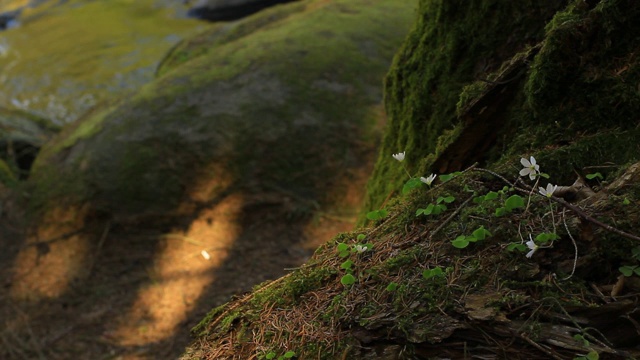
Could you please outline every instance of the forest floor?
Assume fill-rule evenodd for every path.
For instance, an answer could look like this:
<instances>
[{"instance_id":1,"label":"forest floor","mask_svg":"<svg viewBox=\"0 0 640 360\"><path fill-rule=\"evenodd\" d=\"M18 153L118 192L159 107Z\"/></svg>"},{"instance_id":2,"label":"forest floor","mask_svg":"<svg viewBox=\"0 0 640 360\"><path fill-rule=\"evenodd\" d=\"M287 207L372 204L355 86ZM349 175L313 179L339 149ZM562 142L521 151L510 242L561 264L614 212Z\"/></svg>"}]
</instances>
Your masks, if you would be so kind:
<instances>
[{"instance_id":1,"label":"forest floor","mask_svg":"<svg viewBox=\"0 0 640 360\"><path fill-rule=\"evenodd\" d=\"M318 246L340 232L352 230L356 214L332 216L326 214L302 221L298 219L274 219L273 204L268 201L253 203L251 212L238 210L247 205L238 197L231 196L215 206L201 211L195 218L177 220L157 219L145 222L114 225L106 221L98 221L66 236L45 239L41 232L36 242L14 209L6 205L0 219L0 358L7 360L21 359L172 359L179 356L191 339L190 329L200 321L209 310L230 300L232 296L249 291L256 284L282 276L305 261ZM79 271L73 271L74 258L84 257ZM90 246L82 245L83 234L92 239Z\"/></svg>"}]
</instances>

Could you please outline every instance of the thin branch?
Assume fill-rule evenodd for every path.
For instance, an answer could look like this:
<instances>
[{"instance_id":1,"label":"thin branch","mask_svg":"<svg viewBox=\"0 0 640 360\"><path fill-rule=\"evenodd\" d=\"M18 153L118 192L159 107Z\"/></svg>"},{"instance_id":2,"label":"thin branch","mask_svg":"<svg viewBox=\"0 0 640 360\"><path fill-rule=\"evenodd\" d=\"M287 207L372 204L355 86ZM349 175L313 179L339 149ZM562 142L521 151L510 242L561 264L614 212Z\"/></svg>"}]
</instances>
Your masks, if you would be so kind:
<instances>
[{"instance_id":1,"label":"thin branch","mask_svg":"<svg viewBox=\"0 0 640 360\"><path fill-rule=\"evenodd\" d=\"M576 269L578 256L578 249L577 244L570 231L566 222L565 212L566 208L563 208L562 215L562 217L563 223L568 235L570 238L573 244L575 250L574 257L574 261L572 270L571 274L567 277L560 280L567 280L571 278L574 274Z\"/></svg>"}]
</instances>

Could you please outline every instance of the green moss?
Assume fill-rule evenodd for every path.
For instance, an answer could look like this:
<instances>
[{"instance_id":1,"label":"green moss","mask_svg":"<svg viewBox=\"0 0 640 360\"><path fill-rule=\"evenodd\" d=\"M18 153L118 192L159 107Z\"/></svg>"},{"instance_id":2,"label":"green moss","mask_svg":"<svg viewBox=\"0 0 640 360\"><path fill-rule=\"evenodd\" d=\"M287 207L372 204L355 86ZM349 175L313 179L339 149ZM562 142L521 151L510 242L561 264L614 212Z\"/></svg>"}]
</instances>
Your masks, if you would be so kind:
<instances>
[{"instance_id":1,"label":"green moss","mask_svg":"<svg viewBox=\"0 0 640 360\"><path fill-rule=\"evenodd\" d=\"M12 70L3 85L5 91L12 96L0 99L5 107L12 107L11 100L29 101L29 111L40 114L57 124L75 120L93 106L136 89L152 79L158 59L182 37L201 31L204 27L203 23L193 19L177 18L171 8L158 6L155 0L123 1L111 2L75 0L55 3L47 2L39 6L27 7L20 15L21 27L3 32L4 45L10 49L0 60L0 68ZM56 56L43 56L43 54L56 54Z\"/></svg>"},{"instance_id":2,"label":"green moss","mask_svg":"<svg viewBox=\"0 0 640 360\"><path fill-rule=\"evenodd\" d=\"M542 39L544 22L551 17L560 4L554 1L523 1L513 2L481 0L458 2L430 0L422 0L418 11L419 19L404 45L397 55L385 83L385 99L389 120L389 124L373 176L368 186L367 209L377 208L393 190L399 188L404 180L403 170L394 163L390 155L401 151L407 151L407 162L412 172L427 171L422 160L435 152L439 136L456 125L456 105L465 86L474 82L476 78L497 70L500 65L526 46ZM506 45L510 38L528 39L522 43Z\"/></svg>"},{"instance_id":3,"label":"green moss","mask_svg":"<svg viewBox=\"0 0 640 360\"><path fill-rule=\"evenodd\" d=\"M14 173L13 172L4 160L0 159L0 184L5 185L10 187L16 184L17 183L17 179Z\"/></svg>"}]
</instances>

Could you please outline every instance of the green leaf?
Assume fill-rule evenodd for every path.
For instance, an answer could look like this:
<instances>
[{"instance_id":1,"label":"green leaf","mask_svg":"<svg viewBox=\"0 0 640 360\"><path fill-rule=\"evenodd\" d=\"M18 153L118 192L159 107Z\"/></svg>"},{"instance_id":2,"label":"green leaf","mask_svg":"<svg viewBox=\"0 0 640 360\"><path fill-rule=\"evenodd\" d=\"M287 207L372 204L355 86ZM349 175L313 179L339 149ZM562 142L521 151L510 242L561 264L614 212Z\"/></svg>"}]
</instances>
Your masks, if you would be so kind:
<instances>
[{"instance_id":1,"label":"green leaf","mask_svg":"<svg viewBox=\"0 0 640 360\"><path fill-rule=\"evenodd\" d=\"M484 200L489 201L489 200L493 200L497 198L498 198L499 194L497 192L491 191L484 196Z\"/></svg>"},{"instance_id":2,"label":"green leaf","mask_svg":"<svg viewBox=\"0 0 640 360\"><path fill-rule=\"evenodd\" d=\"M367 219L375 221L378 220L385 218L388 214L388 211L384 210L386 209L381 209L379 210L372 211L366 214Z\"/></svg>"},{"instance_id":3,"label":"green leaf","mask_svg":"<svg viewBox=\"0 0 640 360\"><path fill-rule=\"evenodd\" d=\"M475 238L478 240L484 240L487 236L491 236L492 234L482 226L481 226L472 233L474 238Z\"/></svg>"},{"instance_id":4,"label":"green leaf","mask_svg":"<svg viewBox=\"0 0 640 360\"><path fill-rule=\"evenodd\" d=\"M452 241L452 245L455 247L460 249L465 248L469 245L469 241L467 240L466 236L462 235L460 236L459 236L454 240Z\"/></svg>"},{"instance_id":5,"label":"green leaf","mask_svg":"<svg viewBox=\"0 0 640 360\"><path fill-rule=\"evenodd\" d=\"M366 235L364 234L358 234L357 236L357 240L360 241L366 238Z\"/></svg>"},{"instance_id":6,"label":"green leaf","mask_svg":"<svg viewBox=\"0 0 640 360\"><path fill-rule=\"evenodd\" d=\"M478 241L480 239L475 238L477 237L471 236L466 236L465 239L470 242L474 242L474 243Z\"/></svg>"},{"instance_id":7,"label":"green leaf","mask_svg":"<svg viewBox=\"0 0 640 360\"><path fill-rule=\"evenodd\" d=\"M345 274L341 279L341 283L346 286L354 284L356 282L356 278L351 274Z\"/></svg>"},{"instance_id":8,"label":"green leaf","mask_svg":"<svg viewBox=\"0 0 640 360\"><path fill-rule=\"evenodd\" d=\"M266 359L270 360L275 358L276 356L276 354L274 352L270 352L265 355L265 359Z\"/></svg>"},{"instance_id":9,"label":"green leaf","mask_svg":"<svg viewBox=\"0 0 640 360\"><path fill-rule=\"evenodd\" d=\"M535 239L536 239L537 242L542 242L542 243L555 240L559 238L559 237L557 234L553 233L540 233L542 234L538 234Z\"/></svg>"},{"instance_id":10,"label":"green leaf","mask_svg":"<svg viewBox=\"0 0 640 360\"><path fill-rule=\"evenodd\" d=\"M603 175L599 172L595 172L597 173L591 173L586 175L585 177L590 180L597 178L599 179L603 179Z\"/></svg>"},{"instance_id":11,"label":"green leaf","mask_svg":"<svg viewBox=\"0 0 640 360\"><path fill-rule=\"evenodd\" d=\"M348 251L343 251L339 253L339 257L344 258L350 255L350 251L346 250Z\"/></svg>"},{"instance_id":12,"label":"green leaf","mask_svg":"<svg viewBox=\"0 0 640 360\"><path fill-rule=\"evenodd\" d=\"M441 183L442 181L443 183L448 181L452 179L453 177L453 175L451 174L444 174L440 176Z\"/></svg>"},{"instance_id":13,"label":"green leaf","mask_svg":"<svg viewBox=\"0 0 640 360\"><path fill-rule=\"evenodd\" d=\"M517 195L511 195L505 202L505 209L510 212L511 211L515 209L520 208L525 206L524 200L521 196Z\"/></svg>"},{"instance_id":14,"label":"green leaf","mask_svg":"<svg viewBox=\"0 0 640 360\"><path fill-rule=\"evenodd\" d=\"M433 277L445 275L441 267L437 267L432 269L427 269L423 270L423 276L425 279L429 279Z\"/></svg>"},{"instance_id":15,"label":"green leaf","mask_svg":"<svg viewBox=\"0 0 640 360\"><path fill-rule=\"evenodd\" d=\"M640 260L640 247L636 247L632 249L632 255L635 259Z\"/></svg>"},{"instance_id":16,"label":"green leaf","mask_svg":"<svg viewBox=\"0 0 640 360\"><path fill-rule=\"evenodd\" d=\"M628 205L630 204L630 200L627 198L626 197L623 201L623 205Z\"/></svg>"},{"instance_id":17,"label":"green leaf","mask_svg":"<svg viewBox=\"0 0 640 360\"><path fill-rule=\"evenodd\" d=\"M386 291L395 291L397 289L398 285L397 283L393 282L391 282L391 284L390 282L386 288Z\"/></svg>"},{"instance_id":18,"label":"green leaf","mask_svg":"<svg viewBox=\"0 0 640 360\"><path fill-rule=\"evenodd\" d=\"M628 277L632 275L633 275L634 271L635 270L637 266L623 266L619 268L619 270L623 275Z\"/></svg>"},{"instance_id":19,"label":"green leaf","mask_svg":"<svg viewBox=\"0 0 640 360\"><path fill-rule=\"evenodd\" d=\"M349 247L347 244L343 243L338 243L337 247L337 251L340 252L348 251Z\"/></svg>"},{"instance_id":20,"label":"green leaf","mask_svg":"<svg viewBox=\"0 0 640 360\"><path fill-rule=\"evenodd\" d=\"M404 185L402 189L402 194L404 195L410 192L410 191L423 184L420 180L419 178L410 178Z\"/></svg>"},{"instance_id":21,"label":"green leaf","mask_svg":"<svg viewBox=\"0 0 640 360\"><path fill-rule=\"evenodd\" d=\"M505 215L506 213L506 209L504 207L500 207L496 209L495 214L496 217L500 217Z\"/></svg>"},{"instance_id":22,"label":"green leaf","mask_svg":"<svg viewBox=\"0 0 640 360\"><path fill-rule=\"evenodd\" d=\"M512 243L508 245L507 248L508 251L512 251L517 250L523 252L527 250L527 249L526 245L518 243Z\"/></svg>"},{"instance_id":23,"label":"green leaf","mask_svg":"<svg viewBox=\"0 0 640 360\"><path fill-rule=\"evenodd\" d=\"M586 359L591 360L599 360L599 355L596 351L592 350L586 355Z\"/></svg>"},{"instance_id":24,"label":"green leaf","mask_svg":"<svg viewBox=\"0 0 640 360\"><path fill-rule=\"evenodd\" d=\"M551 177L548 174L544 173L538 173L538 176L540 176L546 179L548 179Z\"/></svg>"},{"instance_id":25,"label":"green leaf","mask_svg":"<svg viewBox=\"0 0 640 360\"><path fill-rule=\"evenodd\" d=\"M346 270L350 270L353 264L353 261L349 260L347 260L341 264L341 268Z\"/></svg>"},{"instance_id":26,"label":"green leaf","mask_svg":"<svg viewBox=\"0 0 640 360\"><path fill-rule=\"evenodd\" d=\"M453 203L451 202L455 201L455 197L451 196L448 196L444 198L444 202L447 203Z\"/></svg>"},{"instance_id":27,"label":"green leaf","mask_svg":"<svg viewBox=\"0 0 640 360\"><path fill-rule=\"evenodd\" d=\"M473 202L477 204L480 204L486 200L486 197L482 195L480 196L478 196L473 199Z\"/></svg>"},{"instance_id":28,"label":"green leaf","mask_svg":"<svg viewBox=\"0 0 640 360\"><path fill-rule=\"evenodd\" d=\"M633 272L638 276L640 276L640 267L638 267L634 269Z\"/></svg>"},{"instance_id":29,"label":"green leaf","mask_svg":"<svg viewBox=\"0 0 640 360\"><path fill-rule=\"evenodd\" d=\"M295 352L293 351L288 351L284 354L284 358L287 359L293 358L295 356Z\"/></svg>"}]
</instances>

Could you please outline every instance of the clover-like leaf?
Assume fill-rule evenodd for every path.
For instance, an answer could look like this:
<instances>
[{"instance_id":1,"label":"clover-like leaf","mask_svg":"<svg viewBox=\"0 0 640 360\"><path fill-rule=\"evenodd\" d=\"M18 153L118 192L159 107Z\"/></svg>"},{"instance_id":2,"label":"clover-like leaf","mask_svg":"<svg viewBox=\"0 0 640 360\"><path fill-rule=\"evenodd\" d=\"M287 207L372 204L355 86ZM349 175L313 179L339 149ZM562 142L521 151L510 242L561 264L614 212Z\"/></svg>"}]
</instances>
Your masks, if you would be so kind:
<instances>
[{"instance_id":1,"label":"clover-like leaf","mask_svg":"<svg viewBox=\"0 0 640 360\"><path fill-rule=\"evenodd\" d=\"M351 274L345 274L341 279L341 283L346 286L354 284L356 282L356 278Z\"/></svg>"},{"instance_id":2,"label":"clover-like leaf","mask_svg":"<svg viewBox=\"0 0 640 360\"><path fill-rule=\"evenodd\" d=\"M432 269L425 269L423 272L423 276L425 279L429 279L436 276L442 276L444 273L443 269L440 267L436 267Z\"/></svg>"},{"instance_id":3,"label":"clover-like leaf","mask_svg":"<svg viewBox=\"0 0 640 360\"><path fill-rule=\"evenodd\" d=\"M637 267L638 266L623 266L619 268L619 270L623 275L628 277L632 275L633 275L634 271Z\"/></svg>"},{"instance_id":4,"label":"clover-like leaf","mask_svg":"<svg viewBox=\"0 0 640 360\"><path fill-rule=\"evenodd\" d=\"M526 245L519 243L512 243L508 245L507 248L508 251L512 251L517 250L523 252L527 250L528 249Z\"/></svg>"},{"instance_id":5,"label":"clover-like leaf","mask_svg":"<svg viewBox=\"0 0 640 360\"><path fill-rule=\"evenodd\" d=\"M398 284L394 282L390 282L386 288L386 291L390 291L391 292L396 290L398 286Z\"/></svg>"},{"instance_id":6,"label":"clover-like leaf","mask_svg":"<svg viewBox=\"0 0 640 360\"><path fill-rule=\"evenodd\" d=\"M603 175L599 172L595 172L597 173L592 173L585 175L586 178L590 180L595 179L603 179Z\"/></svg>"},{"instance_id":7,"label":"clover-like leaf","mask_svg":"<svg viewBox=\"0 0 640 360\"><path fill-rule=\"evenodd\" d=\"M295 352L293 351L288 351L284 354L284 358L287 359L293 358L295 356Z\"/></svg>"},{"instance_id":8,"label":"clover-like leaf","mask_svg":"<svg viewBox=\"0 0 640 360\"><path fill-rule=\"evenodd\" d=\"M347 260L341 264L341 268L346 270L350 270L354 264L353 261L349 260Z\"/></svg>"},{"instance_id":9,"label":"clover-like leaf","mask_svg":"<svg viewBox=\"0 0 640 360\"><path fill-rule=\"evenodd\" d=\"M404 195L408 193L412 190L424 183L419 179L421 178L410 178L404 185L402 189L402 194Z\"/></svg>"},{"instance_id":10,"label":"clover-like leaf","mask_svg":"<svg viewBox=\"0 0 640 360\"><path fill-rule=\"evenodd\" d=\"M484 196L484 200L489 201L489 200L493 200L497 198L498 198L499 194L497 192L491 191L485 195Z\"/></svg>"},{"instance_id":11,"label":"clover-like leaf","mask_svg":"<svg viewBox=\"0 0 640 360\"><path fill-rule=\"evenodd\" d=\"M481 226L472 233L474 238L475 238L478 240L483 240L488 236L492 236L492 235L488 230L483 227L485 226Z\"/></svg>"},{"instance_id":12,"label":"clover-like leaf","mask_svg":"<svg viewBox=\"0 0 640 360\"><path fill-rule=\"evenodd\" d=\"M456 238L456 239L452 241L452 245L455 247L460 249L465 248L469 245L469 241L465 235L461 235Z\"/></svg>"},{"instance_id":13,"label":"clover-like leaf","mask_svg":"<svg viewBox=\"0 0 640 360\"><path fill-rule=\"evenodd\" d=\"M518 208L524 207L525 205L524 199L521 196L517 195L511 195L505 202L505 209L510 212L511 211Z\"/></svg>"}]
</instances>

